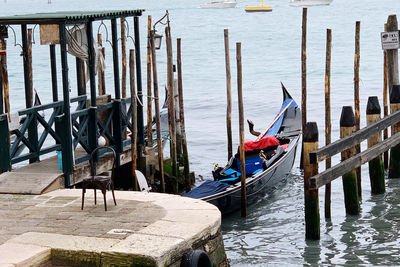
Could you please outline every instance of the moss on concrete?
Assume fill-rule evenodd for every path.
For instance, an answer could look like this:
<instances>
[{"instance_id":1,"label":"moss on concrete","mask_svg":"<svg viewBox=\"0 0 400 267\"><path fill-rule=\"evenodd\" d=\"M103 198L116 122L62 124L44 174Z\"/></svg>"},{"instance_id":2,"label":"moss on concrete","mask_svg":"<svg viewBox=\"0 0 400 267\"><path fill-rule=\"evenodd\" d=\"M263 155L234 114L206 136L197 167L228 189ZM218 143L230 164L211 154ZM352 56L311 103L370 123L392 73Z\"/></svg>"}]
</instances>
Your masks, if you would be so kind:
<instances>
[{"instance_id":1,"label":"moss on concrete","mask_svg":"<svg viewBox=\"0 0 400 267\"><path fill-rule=\"evenodd\" d=\"M51 249L51 260L54 265L79 266L85 267L94 266L101 266L101 258L99 253L84 251L76 251L56 249Z\"/></svg>"},{"instance_id":2,"label":"moss on concrete","mask_svg":"<svg viewBox=\"0 0 400 267\"><path fill-rule=\"evenodd\" d=\"M147 257L139 255L130 255L119 253L103 253L101 259L101 266L104 267L120 267L124 266L135 267L153 267L157 266L157 265L156 261L152 258Z\"/></svg>"}]
</instances>

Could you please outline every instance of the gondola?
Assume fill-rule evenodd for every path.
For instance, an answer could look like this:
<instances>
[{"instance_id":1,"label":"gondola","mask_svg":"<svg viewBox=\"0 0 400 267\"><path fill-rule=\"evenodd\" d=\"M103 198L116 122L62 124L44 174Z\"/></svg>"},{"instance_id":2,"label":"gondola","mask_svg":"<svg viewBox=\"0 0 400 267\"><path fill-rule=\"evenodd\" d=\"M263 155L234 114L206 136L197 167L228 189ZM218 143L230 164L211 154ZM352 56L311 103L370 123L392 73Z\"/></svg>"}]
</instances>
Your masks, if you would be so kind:
<instances>
[{"instance_id":1,"label":"gondola","mask_svg":"<svg viewBox=\"0 0 400 267\"><path fill-rule=\"evenodd\" d=\"M283 102L279 113L263 133L253 132L258 135L257 140L245 142L245 158L246 180L247 204L253 203L260 197L286 179L292 168L294 163L297 147L301 133L301 111L282 83L283 98ZM239 152L234 155L225 167L215 167L212 173L215 180L207 180L183 196L204 200L218 207L223 214L229 214L241 208L241 188L240 159Z\"/></svg>"}]
</instances>

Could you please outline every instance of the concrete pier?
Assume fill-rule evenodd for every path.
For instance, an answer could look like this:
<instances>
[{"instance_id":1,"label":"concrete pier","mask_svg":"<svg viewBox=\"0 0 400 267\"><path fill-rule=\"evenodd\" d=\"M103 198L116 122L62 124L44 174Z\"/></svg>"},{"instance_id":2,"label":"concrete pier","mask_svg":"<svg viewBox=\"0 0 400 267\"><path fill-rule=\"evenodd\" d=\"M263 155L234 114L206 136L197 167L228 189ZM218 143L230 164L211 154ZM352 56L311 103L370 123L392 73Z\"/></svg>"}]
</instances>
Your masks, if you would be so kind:
<instances>
[{"instance_id":1,"label":"concrete pier","mask_svg":"<svg viewBox=\"0 0 400 267\"><path fill-rule=\"evenodd\" d=\"M88 190L85 199L85 207L81 211L81 189L64 189L37 196L31 195L0 194L0 266L179 266L182 256L191 250L202 249L209 255L213 266L228 266L220 228L221 224L221 214L216 207L203 201L167 194L134 192L130 191L116 191L117 207L113 204L110 191L107 195L108 211L104 212L103 199L99 197L97 205L94 205L93 190Z\"/></svg>"}]
</instances>

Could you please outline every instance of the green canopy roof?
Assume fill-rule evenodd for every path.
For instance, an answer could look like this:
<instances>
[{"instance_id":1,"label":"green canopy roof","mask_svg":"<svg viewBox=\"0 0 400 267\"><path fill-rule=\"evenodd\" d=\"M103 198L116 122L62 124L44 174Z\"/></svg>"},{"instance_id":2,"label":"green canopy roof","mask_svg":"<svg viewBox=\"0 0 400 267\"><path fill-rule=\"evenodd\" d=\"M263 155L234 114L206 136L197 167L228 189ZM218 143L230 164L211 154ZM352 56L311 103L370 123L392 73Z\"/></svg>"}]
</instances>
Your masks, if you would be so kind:
<instances>
[{"instance_id":1,"label":"green canopy roof","mask_svg":"<svg viewBox=\"0 0 400 267\"><path fill-rule=\"evenodd\" d=\"M73 24L79 22L83 22L91 20L97 20L110 19L124 17L137 16L141 16L144 10L140 9L136 10L116 10L94 11L62 11L50 13L41 13L21 15L8 16L0 17L0 24L43 24L60 23Z\"/></svg>"}]
</instances>

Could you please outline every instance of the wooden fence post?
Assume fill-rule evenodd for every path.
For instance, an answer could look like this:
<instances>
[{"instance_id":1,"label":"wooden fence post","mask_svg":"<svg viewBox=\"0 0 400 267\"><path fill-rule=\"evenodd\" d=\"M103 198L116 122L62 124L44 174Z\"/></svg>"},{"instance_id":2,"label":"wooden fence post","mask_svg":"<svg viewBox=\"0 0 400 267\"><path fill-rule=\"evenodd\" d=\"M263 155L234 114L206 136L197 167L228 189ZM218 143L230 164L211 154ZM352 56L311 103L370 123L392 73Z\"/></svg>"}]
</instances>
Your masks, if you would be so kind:
<instances>
[{"instance_id":1,"label":"wooden fence post","mask_svg":"<svg viewBox=\"0 0 400 267\"><path fill-rule=\"evenodd\" d=\"M371 194L380 194L385 192L385 174L384 165L382 159L382 155L369 162L369 170L371 189ZM374 97L369 97L366 110L367 118L367 125L373 124L381 119L381 110L377 96L372 96ZM368 148L369 148L381 142L382 140L382 136L381 132L368 138Z\"/></svg>"},{"instance_id":2,"label":"wooden fence post","mask_svg":"<svg viewBox=\"0 0 400 267\"><path fill-rule=\"evenodd\" d=\"M391 50L387 50L388 72L388 82L389 90L392 90L392 86L398 84L399 84L399 76L398 55L398 49L393 49ZM388 17L387 24L387 31L389 32L393 32L398 31L398 24L396 15L391 15Z\"/></svg>"},{"instance_id":3,"label":"wooden fence post","mask_svg":"<svg viewBox=\"0 0 400 267\"><path fill-rule=\"evenodd\" d=\"M360 57L360 21L356 21L355 38L355 44L354 67L354 97L355 119L355 129L356 131L360 130L360 112L359 85L359 79ZM357 179L358 191L359 196L361 199L361 167L357 167L359 168L356 168ZM357 154L361 152L361 148L360 144L356 144L356 152Z\"/></svg>"},{"instance_id":4,"label":"wooden fence post","mask_svg":"<svg viewBox=\"0 0 400 267\"><path fill-rule=\"evenodd\" d=\"M317 149L318 149L318 128L316 122L308 122L303 129L303 141L304 175L304 188L305 210L306 238L307 239L320 240L320 225L319 202L318 189L314 190L310 190L310 178L317 174L318 174L318 163L314 164L311 164L310 161L309 153Z\"/></svg>"},{"instance_id":5,"label":"wooden fence post","mask_svg":"<svg viewBox=\"0 0 400 267\"><path fill-rule=\"evenodd\" d=\"M358 215L360 211L359 200L356 171L354 169L342 176L342 180L343 184L346 213L350 215ZM340 121L340 138L343 138L347 136L352 134L355 130L355 119L352 107L350 106L343 106ZM341 160L343 161L355 155L356 154L355 147L353 147L346 150L341 153Z\"/></svg>"},{"instance_id":6,"label":"wooden fence post","mask_svg":"<svg viewBox=\"0 0 400 267\"><path fill-rule=\"evenodd\" d=\"M244 141L244 116L243 105L242 82L242 72L241 49L241 43L236 43L237 70L237 75L238 97L239 121L239 131L240 147L239 151L240 153L241 175L241 217L247 217L247 207L246 184L245 160Z\"/></svg>"},{"instance_id":7,"label":"wooden fence post","mask_svg":"<svg viewBox=\"0 0 400 267\"><path fill-rule=\"evenodd\" d=\"M331 56L332 38L331 29L327 29L326 57L325 78L325 145L331 144L331 114L330 93L330 84L331 62ZM325 218L331 218L331 183L327 183L325 187ZM326 164L325 168L327 169L331 168L331 158L327 158L325 162Z\"/></svg>"},{"instance_id":8,"label":"wooden fence post","mask_svg":"<svg viewBox=\"0 0 400 267\"><path fill-rule=\"evenodd\" d=\"M400 178L400 144L391 148L390 153L389 172L388 177L391 178ZM390 91L390 112L393 113L399 110L400 108L400 85L393 85ZM391 126L391 134L392 136L397 133L400 132L400 123L397 123Z\"/></svg>"},{"instance_id":9,"label":"wooden fence post","mask_svg":"<svg viewBox=\"0 0 400 267\"><path fill-rule=\"evenodd\" d=\"M227 97L227 105L226 120L227 128L228 150L228 162L233 155L232 152L232 133L231 114L232 106L231 85L231 73L230 68L229 47L229 34L228 29L224 29L224 36L225 52L226 74Z\"/></svg>"}]
</instances>

